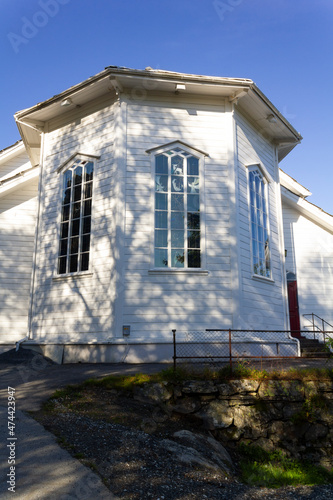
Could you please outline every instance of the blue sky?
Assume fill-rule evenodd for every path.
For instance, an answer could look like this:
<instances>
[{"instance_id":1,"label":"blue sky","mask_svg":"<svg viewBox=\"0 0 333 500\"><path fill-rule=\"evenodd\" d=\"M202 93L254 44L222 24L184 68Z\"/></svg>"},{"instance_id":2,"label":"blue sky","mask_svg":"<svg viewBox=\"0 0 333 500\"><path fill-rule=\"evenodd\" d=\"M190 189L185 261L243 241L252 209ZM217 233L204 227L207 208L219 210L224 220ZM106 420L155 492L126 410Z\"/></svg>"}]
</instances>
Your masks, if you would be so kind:
<instances>
[{"instance_id":1,"label":"blue sky","mask_svg":"<svg viewBox=\"0 0 333 500\"><path fill-rule=\"evenodd\" d=\"M333 0L167 0L0 0L0 56L2 64L0 130L0 151L20 138L12 115L17 111L32 106L101 71L107 66L114 65L141 69L146 67L209 75L251 78L303 136L303 142L280 164L283 169L314 194L308 199L333 215L332 187L333 183L331 144L333 140L333 96L328 84L333 78Z\"/></svg>"}]
</instances>

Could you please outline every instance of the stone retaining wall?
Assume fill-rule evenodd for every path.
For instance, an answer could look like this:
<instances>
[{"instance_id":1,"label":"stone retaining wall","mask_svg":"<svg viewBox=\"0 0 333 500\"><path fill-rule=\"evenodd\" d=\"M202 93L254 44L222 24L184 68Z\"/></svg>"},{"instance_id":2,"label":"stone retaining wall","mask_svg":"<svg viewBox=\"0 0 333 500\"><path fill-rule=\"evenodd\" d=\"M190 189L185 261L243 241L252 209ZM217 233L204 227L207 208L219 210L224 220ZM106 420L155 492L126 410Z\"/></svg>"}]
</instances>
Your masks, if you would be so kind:
<instances>
[{"instance_id":1,"label":"stone retaining wall","mask_svg":"<svg viewBox=\"0 0 333 500\"><path fill-rule=\"evenodd\" d=\"M299 459L306 459L329 468L333 468L333 384L332 380L322 381L303 381L269 380L259 381L242 379L227 382L201 381L189 381L176 385L167 383L149 384L135 390L135 398L157 404L168 412L174 412L200 419L204 428L211 431L214 436L225 445L232 446L240 442L256 444L267 450L279 448L289 456Z\"/></svg>"}]
</instances>

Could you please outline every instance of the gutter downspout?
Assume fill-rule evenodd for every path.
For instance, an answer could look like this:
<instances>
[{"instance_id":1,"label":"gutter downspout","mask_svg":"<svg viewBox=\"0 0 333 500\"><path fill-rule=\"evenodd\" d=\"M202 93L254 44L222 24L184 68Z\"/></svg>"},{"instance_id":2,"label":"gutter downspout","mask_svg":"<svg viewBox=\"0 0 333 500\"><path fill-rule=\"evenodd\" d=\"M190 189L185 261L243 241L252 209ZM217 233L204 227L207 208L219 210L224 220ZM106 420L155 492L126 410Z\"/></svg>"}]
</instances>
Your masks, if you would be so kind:
<instances>
[{"instance_id":1,"label":"gutter downspout","mask_svg":"<svg viewBox=\"0 0 333 500\"><path fill-rule=\"evenodd\" d=\"M15 351L17 352L19 350L20 344L24 342L25 340L29 340L29 337L27 336L22 339L16 342L16 346Z\"/></svg>"},{"instance_id":2,"label":"gutter downspout","mask_svg":"<svg viewBox=\"0 0 333 500\"><path fill-rule=\"evenodd\" d=\"M32 271L30 291L30 299L28 315L28 331L27 340L31 340L33 338L32 331L33 301L34 297L35 281L36 272L37 252L38 240L39 228L41 205L42 182L43 172L44 143L44 133L41 132L41 141L40 164L39 183L38 190L37 213L35 233L34 250Z\"/></svg>"}]
</instances>

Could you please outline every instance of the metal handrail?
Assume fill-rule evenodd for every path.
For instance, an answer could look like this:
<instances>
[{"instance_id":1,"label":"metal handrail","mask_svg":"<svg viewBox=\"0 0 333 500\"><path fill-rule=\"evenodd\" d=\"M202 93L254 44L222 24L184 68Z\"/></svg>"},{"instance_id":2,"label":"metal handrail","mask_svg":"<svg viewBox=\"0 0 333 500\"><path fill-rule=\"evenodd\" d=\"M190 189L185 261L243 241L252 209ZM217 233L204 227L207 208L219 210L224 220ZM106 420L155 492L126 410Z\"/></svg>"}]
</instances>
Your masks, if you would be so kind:
<instances>
[{"instance_id":1,"label":"metal handrail","mask_svg":"<svg viewBox=\"0 0 333 500\"><path fill-rule=\"evenodd\" d=\"M333 328L333 325L328 322L327 321L316 314L314 313L309 313L307 314L303 314L303 317L311 316L312 320L312 324L313 332L315 332L315 327L319 332L323 333L324 341L325 344L326 342L326 336L328 336L331 340L332 338L332 336L326 331L325 330L325 324L332 328ZM314 319L315 317L319 319L321 321L322 325L322 329L317 325L315 324Z\"/></svg>"}]
</instances>

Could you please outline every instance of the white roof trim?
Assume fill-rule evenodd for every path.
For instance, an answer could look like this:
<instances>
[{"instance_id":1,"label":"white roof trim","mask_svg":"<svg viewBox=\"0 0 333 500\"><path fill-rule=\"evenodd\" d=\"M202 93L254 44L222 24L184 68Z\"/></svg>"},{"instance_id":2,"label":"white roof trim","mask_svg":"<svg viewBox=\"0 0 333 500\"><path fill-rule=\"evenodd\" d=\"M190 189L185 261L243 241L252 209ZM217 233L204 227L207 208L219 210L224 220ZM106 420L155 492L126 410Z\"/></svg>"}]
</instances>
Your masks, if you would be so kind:
<instances>
[{"instance_id":1,"label":"white roof trim","mask_svg":"<svg viewBox=\"0 0 333 500\"><path fill-rule=\"evenodd\" d=\"M319 207L311 203L305 199L293 193L285 187L281 185L281 191L282 201L296 209L296 210L309 219L321 226L325 229L333 233L333 216L329 214Z\"/></svg>"},{"instance_id":2,"label":"white roof trim","mask_svg":"<svg viewBox=\"0 0 333 500\"><path fill-rule=\"evenodd\" d=\"M146 151L147 155L153 152L157 153L160 151L164 151L169 148L169 149L173 149L175 147L179 146L183 147L191 152L191 153L203 155L209 157L209 154L180 140L176 140L171 142L151 148L147 150Z\"/></svg>"},{"instance_id":3,"label":"white roof trim","mask_svg":"<svg viewBox=\"0 0 333 500\"><path fill-rule=\"evenodd\" d=\"M8 161L9 161L16 156L22 153L25 149L25 147L22 140L8 147L1 151L0 152L0 165Z\"/></svg>"},{"instance_id":4,"label":"white roof trim","mask_svg":"<svg viewBox=\"0 0 333 500\"><path fill-rule=\"evenodd\" d=\"M18 173L13 176L0 181L0 198L7 195L12 191L15 190L24 184L38 177L39 173L39 166L35 166Z\"/></svg>"},{"instance_id":5,"label":"white roof trim","mask_svg":"<svg viewBox=\"0 0 333 500\"><path fill-rule=\"evenodd\" d=\"M77 157L80 157L86 159L100 159L100 155L95 155L87 153L85 153L77 152L73 154L64 162L57 168L57 173L61 172L63 169Z\"/></svg>"},{"instance_id":6,"label":"white roof trim","mask_svg":"<svg viewBox=\"0 0 333 500\"><path fill-rule=\"evenodd\" d=\"M300 197L305 198L311 195L312 194L308 189L303 186L290 176L283 171L284 170L279 169L280 177L280 182L282 186L283 186L293 193Z\"/></svg>"}]
</instances>

